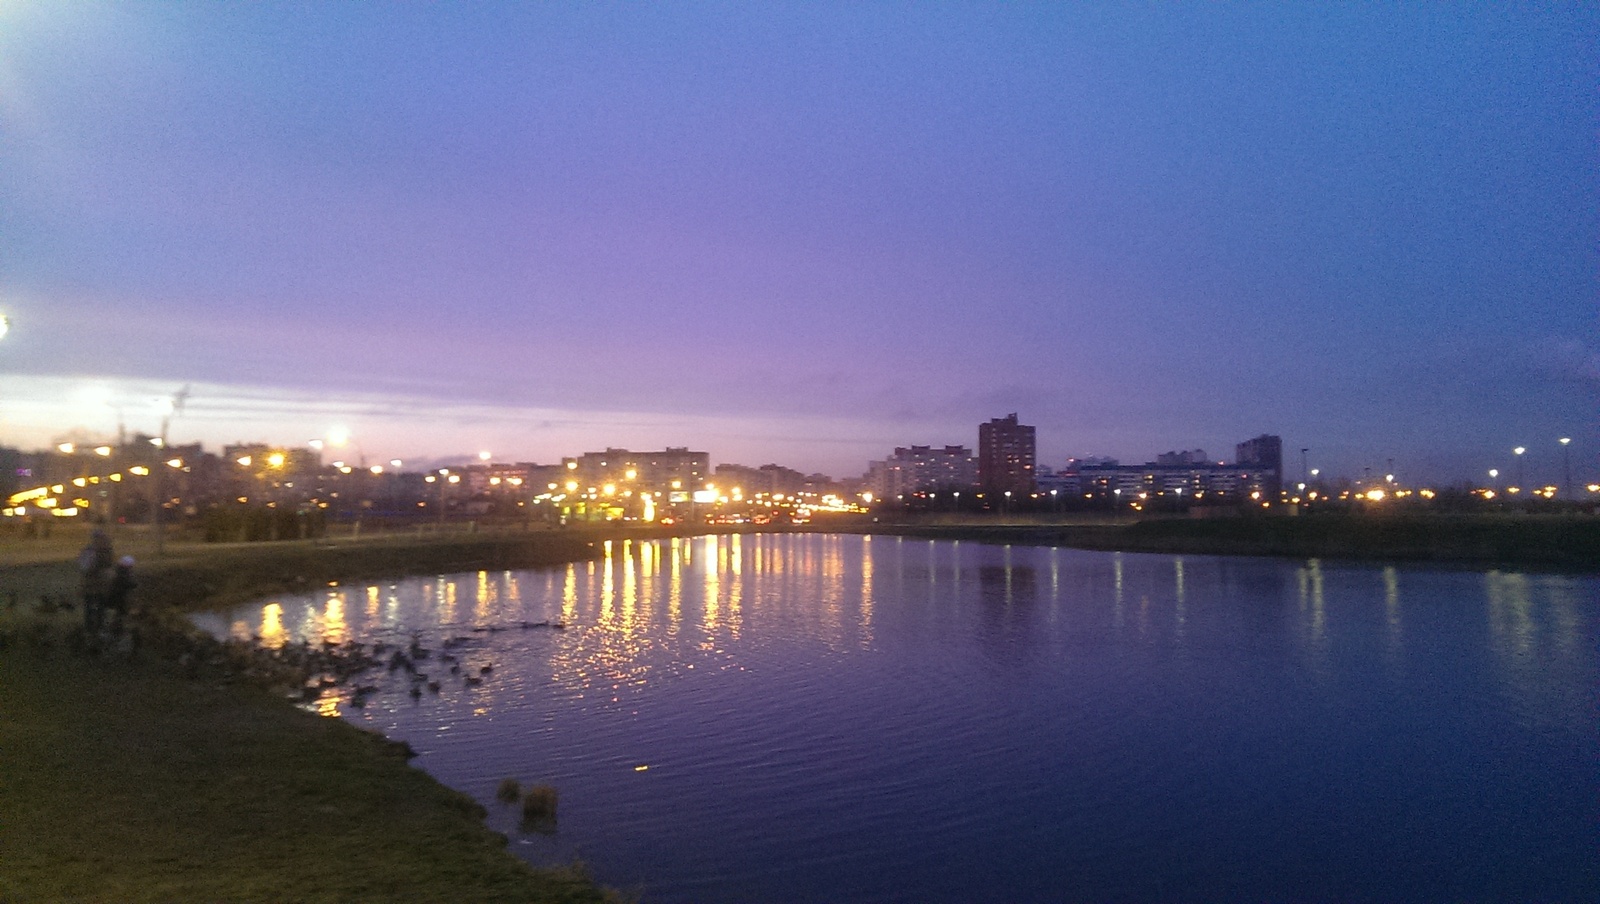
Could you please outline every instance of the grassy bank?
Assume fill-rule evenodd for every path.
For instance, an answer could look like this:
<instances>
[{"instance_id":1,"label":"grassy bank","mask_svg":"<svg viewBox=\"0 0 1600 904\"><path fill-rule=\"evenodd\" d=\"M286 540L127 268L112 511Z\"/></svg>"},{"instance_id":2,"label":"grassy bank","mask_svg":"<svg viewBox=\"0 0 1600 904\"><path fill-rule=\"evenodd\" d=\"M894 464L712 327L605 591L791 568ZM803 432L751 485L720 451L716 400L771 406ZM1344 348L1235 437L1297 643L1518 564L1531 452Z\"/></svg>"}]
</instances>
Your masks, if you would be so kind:
<instances>
[{"instance_id":1,"label":"grassy bank","mask_svg":"<svg viewBox=\"0 0 1600 904\"><path fill-rule=\"evenodd\" d=\"M72 593L71 563L39 556L36 549L3 549L15 562L0 569L0 823L0 901L63 901L449 901L593 902L606 896L579 871L534 870L504 850L504 839L483 826L476 803L407 765L404 749L348 724L303 712L257 684L212 669L198 674L155 652L174 646L153 638L140 656L72 653L68 640L77 612L36 613L38 596ZM140 600L177 625L172 613L330 581L449 571L532 567L594 556L586 538L525 535L386 540L338 545L272 544L232 547L174 547L169 557L141 564Z\"/></svg>"},{"instance_id":2,"label":"grassy bank","mask_svg":"<svg viewBox=\"0 0 1600 904\"><path fill-rule=\"evenodd\" d=\"M1175 554L1256 555L1308 558L1335 558L1428 563L1481 567L1525 567L1600 571L1600 519L1592 517L1534 516L1372 515L1374 514L1198 519L1153 519L1129 523L1029 524L996 524L975 518L962 523L906 521L871 525L871 532L920 537Z\"/></svg>"}]
</instances>

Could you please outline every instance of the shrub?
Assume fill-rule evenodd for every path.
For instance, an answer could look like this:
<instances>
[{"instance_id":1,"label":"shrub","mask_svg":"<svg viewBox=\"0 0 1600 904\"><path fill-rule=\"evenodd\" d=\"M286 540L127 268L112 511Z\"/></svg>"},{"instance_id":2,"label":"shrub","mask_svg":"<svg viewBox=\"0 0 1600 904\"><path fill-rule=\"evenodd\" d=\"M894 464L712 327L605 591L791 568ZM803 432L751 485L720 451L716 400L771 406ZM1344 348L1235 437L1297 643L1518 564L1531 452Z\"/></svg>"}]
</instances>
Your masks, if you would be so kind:
<instances>
[{"instance_id":1,"label":"shrub","mask_svg":"<svg viewBox=\"0 0 1600 904\"><path fill-rule=\"evenodd\" d=\"M543 784L530 787L525 791L522 801L522 816L525 823L534 824L553 822L556 816L557 792L553 786Z\"/></svg>"},{"instance_id":2,"label":"shrub","mask_svg":"<svg viewBox=\"0 0 1600 904\"><path fill-rule=\"evenodd\" d=\"M496 794L497 799L502 802L509 803L517 801L522 795L520 784L515 778L505 778L500 782Z\"/></svg>"}]
</instances>

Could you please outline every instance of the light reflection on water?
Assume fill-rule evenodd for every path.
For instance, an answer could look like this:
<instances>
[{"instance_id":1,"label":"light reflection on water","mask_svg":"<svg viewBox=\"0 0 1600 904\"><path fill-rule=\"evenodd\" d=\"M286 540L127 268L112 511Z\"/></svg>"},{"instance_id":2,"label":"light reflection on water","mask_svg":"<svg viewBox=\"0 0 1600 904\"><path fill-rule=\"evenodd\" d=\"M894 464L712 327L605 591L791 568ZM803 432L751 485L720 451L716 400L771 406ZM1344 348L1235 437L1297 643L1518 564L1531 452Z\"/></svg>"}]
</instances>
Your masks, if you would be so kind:
<instances>
[{"instance_id":1,"label":"light reflection on water","mask_svg":"<svg viewBox=\"0 0 1600 904\"><path fill-rule=\"evenodd\" d=\"M351 708L348 688L317 705L411 743L423 768L484 801L517 850L538 863L583 856L608 883L647 886L652 901L1192 899L1443 900L1465 897L1579 899L1596 889L1600 793L1595 706L1600 585L1594 578L1064 550L846 536L736 535L608 544L601 560L534 572L487 572L374 584L275 599L201 621L209 629L274 645L297 640L442 644L459 637L460 677L436 657L423 664L442 689L413 702L403 674L370 677L383 689L362 709ZM504 776L557 783L563 807L555 836L522 835L491 796ZM493 667L478 687L463 677Z\"/></svg>"}]
</instances>

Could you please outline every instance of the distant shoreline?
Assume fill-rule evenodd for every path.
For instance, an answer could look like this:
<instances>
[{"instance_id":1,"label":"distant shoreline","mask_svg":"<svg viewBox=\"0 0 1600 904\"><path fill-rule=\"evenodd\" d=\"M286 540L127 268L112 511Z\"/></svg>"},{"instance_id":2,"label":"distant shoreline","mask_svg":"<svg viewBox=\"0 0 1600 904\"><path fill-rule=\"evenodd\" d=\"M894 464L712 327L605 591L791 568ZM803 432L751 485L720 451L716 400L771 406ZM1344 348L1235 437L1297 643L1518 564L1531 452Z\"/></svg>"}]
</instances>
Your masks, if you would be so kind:
<instances>
[{"instance_id":1,"label":"distant shoreline","mask_svg":"<svg viewBox=\"0 0 1600 904\"><path fill-rule=\"evenodd\" d=\"M1295 517L1260 516L1205 519L1153 519L1122 523L992 523L981 519L885 521L839 528L849 532L1003 544L1050 545L1094 550L1180 554L1314 558L1486 568L1508 567L1600 573L1600 518L1592 516L1371 515L1326 515Z\"/></svg>"}]
</instances>

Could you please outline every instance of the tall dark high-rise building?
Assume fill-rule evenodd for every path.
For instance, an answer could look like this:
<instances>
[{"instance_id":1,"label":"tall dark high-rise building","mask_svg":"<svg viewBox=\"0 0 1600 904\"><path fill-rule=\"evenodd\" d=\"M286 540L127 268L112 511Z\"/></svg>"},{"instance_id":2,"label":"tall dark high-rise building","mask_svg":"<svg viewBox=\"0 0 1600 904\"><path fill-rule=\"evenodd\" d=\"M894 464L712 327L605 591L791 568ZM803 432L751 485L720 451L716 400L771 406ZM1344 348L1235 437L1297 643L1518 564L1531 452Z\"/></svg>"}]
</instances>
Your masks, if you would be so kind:
<instances>
[{"instance_id":1,"label":"tall dark high-rise building","mask_svg":"<svg viewBox=\"0 0 1600 904\"><path fill-rule=\"evenodd\" d=\"M996 418L979 426L979 481L984 493L998 495L1009 491L1016 495L1031 494L1035 488L1035 467L1036 459L1035 430L1033 426L1018 424L1018 414L1013 413L1004 418Z\"/></svg>"},{"instance_id":2,"label":"tall dark high-rise building","mask_svg":"<svg viewBox=\"0 0 1600 904\"><path fill-rule=\"evenodd\" d=\"M1242 468L1255 468L1261 472L1258 480L1270 499L1276 500L1281 490L1282 468L1282 442L1279 436L1264 434L1236 445L1236 466Z\"/></svg>"}]
</instances>

